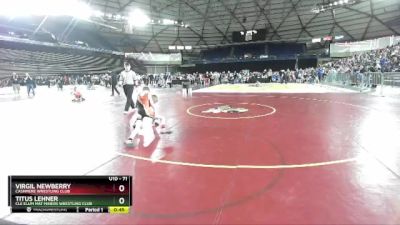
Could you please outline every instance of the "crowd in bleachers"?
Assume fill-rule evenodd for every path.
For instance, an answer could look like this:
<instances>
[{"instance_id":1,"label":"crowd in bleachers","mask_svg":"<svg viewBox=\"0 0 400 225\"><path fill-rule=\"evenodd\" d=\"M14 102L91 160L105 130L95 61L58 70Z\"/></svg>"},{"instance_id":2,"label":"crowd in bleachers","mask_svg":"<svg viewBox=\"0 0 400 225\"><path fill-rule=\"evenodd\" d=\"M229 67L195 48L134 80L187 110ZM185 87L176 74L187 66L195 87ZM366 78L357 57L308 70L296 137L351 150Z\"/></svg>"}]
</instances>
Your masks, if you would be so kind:
<instances>
[{"instance_id":1,"label":"crowd in bleachers","mask_svg":"<svg viewBox=\"0 0 400 225\"><path fill-rule=\"evenodd\" d=\"M367 72L400 72L400 44L398 44L387 48L371 51L356 54L351 57L341 59L337 61L331 62L325 65L328 69L333 68L339 73L344 73Z\"/></svg>"},{"instance_id":2,"label":"crowd in bleachers","mask_svg":"<svg viewBox=\"0 0 400 225\"><path fill-rule=\"evenodd\" d=\"M363 74L366 72L400 72L400 44L383 49L355 54L354 56L327 63L316 68L308 68L304 69L272 71L271 69L267 69L262 72L244 70L240 72L232 71L197 73L153 74L142 75L142 79L146 82L154 86L163 87L170 87L174 84L180 84L180 81L190 81L191 83L205 86L209 85L230 83L281 82L314 83L318 83L327 76L335 75L338 73ZM110 85L111 73L102 73L100 74L65 75L59 76L32 76L37 85L66 85L70 84L74 85L81 84L87 85L98 84L106 86ZM1 79L0 86L11 85L11 79ZM23 78L20 83L24 85Z\"/></svg>"},{"instance_id":3,"label":"crowd in bleachers","mask_svg":"<svg viewBox=\"0 0 400 225\"><path fill-rule=\"evenodd\" d=\"M216 62L221 61L243 61L262 60L267 58L272 59L295 59L296 56L305 54L305 45L296 43L253 43L251 44L239 45L219 47L205 50L201 51L200 57L202 61L212 61Z\"/></svg>"},{"instance_id":4,"label":"crowd in bleachers","mask_svg":"<svg viewBox=\"0 0 400 225\"><path fill-rule=\"evenodd\" d=\"M353 55L352 57L345 58L320 65L316 68L311 68L291 70L287 69L278 71L266 70L262 72L238 71L240 72L232 71L197 73L182 74L178 73L173 75L157 74L150 75L153 84L158 84L158 86L168 86L168 84L172 84L174 80L189 80L193 84L208 85L230 83L254 83L258 81L263 83L268 82L286 82L309 83L317 83L329 76L335 76L339 73L346 74L350 74L356 77L361 77L367 72L400 72L400 44L398 44L387 48L365 52Z\"/></svg>"},{"instance_id":5,"label":"crowd in bleachers","mask_svg":"<svg viewBox=\"0 0 400 225\"><path fill-rule=\"evenodd\" d=\"M55 75L47 76L32 76L34 83L39 86L52 86L56 85L61 88L64 85L101 85L108 86L110 83L110 75L107 73L103 74L98 74L92 75L94 74L71 75L65 75L53 76ZM11 86L13 81L13 77L8 77L0 80L0 87ZM26 86L25 76L26 78L26 73L24 74L18 74L16 78L19 85Z\"/></svg>"},{"instance_id":6,"label":"crowd in bleachers","mask_svg":"<svg viewBox=\"0 0 400 225\"><path fill-rule=\"evenodd\" d=\"M316 83L323 79L325 75L322 69L307 68L305 69L273 71L271 69L260 72L244 70L238 72L236 71L211 72L201 73L178 73L170 75L168 74L153 74L143 77L148 80L151 85L161 87L170 87L174 84L180 84L180 81L189 81L192 85L211 86L209 85L224 84L249 83L254 83L258 82L263 83L275 82L286 83L290 82L305 83Z\"/></svg>"}]
</instances>

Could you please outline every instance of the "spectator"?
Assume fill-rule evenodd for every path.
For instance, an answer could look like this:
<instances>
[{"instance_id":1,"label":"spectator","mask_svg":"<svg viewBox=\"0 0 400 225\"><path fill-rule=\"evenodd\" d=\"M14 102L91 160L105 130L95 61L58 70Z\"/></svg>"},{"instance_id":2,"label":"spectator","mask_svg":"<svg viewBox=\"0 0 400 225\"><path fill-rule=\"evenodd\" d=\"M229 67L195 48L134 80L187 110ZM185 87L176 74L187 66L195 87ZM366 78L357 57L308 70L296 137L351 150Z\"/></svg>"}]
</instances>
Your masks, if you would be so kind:
<instances>
[{"instance_id":1,"label":"spectator","mask_svg":"<svg viewBox=\"0 0 400 225\"><path fill-rule=\"evenodd\" d=\"M28 95L29 97L30 95L31 90L34 97L35 95L35 91L36 85L34 79L28 74L30 73L26 73L25 83L26 83Z\"/></svg>"},{"instance_id":2,"label":"spectator","mask_svg":"<svg viewBox=\"0 0 400 225\"><path fill-rule=\"evenodd\" d=\"M120 92L118 91L117 86L119 78L119 75L113 72L114 71L109 71L109 72L111 76L111 84L112 92L111 96L114 96L114 91L117 92L117 93L120 97Z\"/></svg>"},{"instance_id":3,"label":"spectator","mask_svg":"<svg viewBox=\"0 0 400 225\"><path fill-rule=\"evenodd\" d=\"M20 82L21 82L19 78L18 79L18 75L14 72L13 72L11 80L13 88L14 94L16 95L20 95Z\"/></svg>"}]
</instances>

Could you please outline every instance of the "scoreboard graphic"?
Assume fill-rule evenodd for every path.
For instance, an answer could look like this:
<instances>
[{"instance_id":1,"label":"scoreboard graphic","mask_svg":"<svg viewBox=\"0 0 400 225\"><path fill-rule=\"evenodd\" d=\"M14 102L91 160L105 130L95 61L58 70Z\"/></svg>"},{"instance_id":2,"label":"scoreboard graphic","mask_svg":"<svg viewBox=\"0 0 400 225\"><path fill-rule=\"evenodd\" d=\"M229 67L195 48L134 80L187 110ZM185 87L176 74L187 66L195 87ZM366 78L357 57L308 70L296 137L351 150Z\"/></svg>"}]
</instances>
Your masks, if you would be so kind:
<instances>
[{"instance_id":1,"label":"scoreboard graphic","mask_svg":"<svg viewBox=\"0 0 400 225\"><path fill-rule=\"evenodd\" d=\"M11 208L11 213L98 213L125 214L129 213L130 206L132 206L132 176L8 176L8 186L9 190L8 203Z\"/></svg>"}]
</instances>

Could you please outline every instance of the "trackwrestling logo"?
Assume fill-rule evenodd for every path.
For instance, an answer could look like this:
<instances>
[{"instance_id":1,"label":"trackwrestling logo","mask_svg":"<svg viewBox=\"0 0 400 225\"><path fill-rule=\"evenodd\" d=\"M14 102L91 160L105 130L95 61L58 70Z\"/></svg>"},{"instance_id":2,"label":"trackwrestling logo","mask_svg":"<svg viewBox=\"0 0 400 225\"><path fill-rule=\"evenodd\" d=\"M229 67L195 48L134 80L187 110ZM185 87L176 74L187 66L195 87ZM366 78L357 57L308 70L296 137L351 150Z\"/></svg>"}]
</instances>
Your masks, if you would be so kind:
<instances>
[{"instance_id":1,"label":"trackwrestling logo","mask_svg":"<svg viewBox=\"0 0 400 225\"><path fill-rule=\"evenodd\" d=\"M229 105L224 105L222 106L216 107L208 109L209 110L202 111L202 113L212 113L217 114L222 112L223 113L243 113L248 111L248 109L244 108L236 108L232 107Z\"/></svg>"}]
</instances>

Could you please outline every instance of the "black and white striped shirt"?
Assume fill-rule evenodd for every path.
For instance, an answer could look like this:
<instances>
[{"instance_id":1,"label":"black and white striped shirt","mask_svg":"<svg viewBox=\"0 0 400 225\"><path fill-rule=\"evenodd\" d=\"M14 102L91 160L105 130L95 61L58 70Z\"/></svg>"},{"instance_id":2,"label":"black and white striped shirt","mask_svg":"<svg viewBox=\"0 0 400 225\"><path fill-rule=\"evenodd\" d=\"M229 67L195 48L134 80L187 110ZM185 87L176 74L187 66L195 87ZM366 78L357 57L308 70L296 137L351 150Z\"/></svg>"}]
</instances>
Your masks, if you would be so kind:
<instances>
[{"instance_id":1,"label":"black and white striped shirt","mask_svg":"<svg viewBox=\"0 0 400 225\"><path fill-rule=\"evenodd\" d=\"M139 77L135 72L131 70L127 72L125 70L120 73L120 80L122 83L122 85L134 85L136 80L140 79L139 78Z\"/></svg>"}]
</instances>

